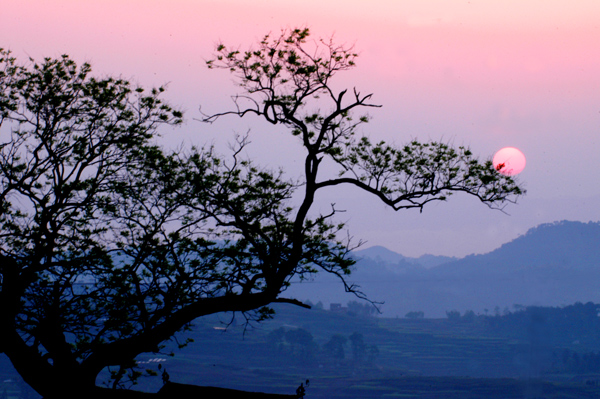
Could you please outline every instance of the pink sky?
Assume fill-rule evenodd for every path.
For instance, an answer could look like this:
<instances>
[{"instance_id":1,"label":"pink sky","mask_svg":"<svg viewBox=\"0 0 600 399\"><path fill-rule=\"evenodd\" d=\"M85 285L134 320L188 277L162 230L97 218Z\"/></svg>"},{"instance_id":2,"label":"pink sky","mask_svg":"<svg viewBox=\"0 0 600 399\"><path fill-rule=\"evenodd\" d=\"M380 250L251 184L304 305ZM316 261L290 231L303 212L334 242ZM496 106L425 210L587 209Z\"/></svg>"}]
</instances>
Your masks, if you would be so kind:
<instances>
[{"instance_id":1,"label":"pink sky","mask_svg":"<svg viewBox=\"0 0 600 399\"><path fill-rule=\"evenodd\" d=\"M600 1L540 0L422 0L416 1L242 0L109 0L4 0L0 17L0 47L10 48L18 58L69 55L79 62L91 61L96 71L127 76L146 86L169 83L167 98L186 109L189 123L166 140L176 144L181 140L197 144L232 136L228 133L253 128L254 156L268 164L285 166L295 176L295 142L254 120L225 120L209 127L193 121L200 103L209 112L223 111L236 89L224 71L209 71L203 66L217 41L248 46L270 31L276 33L284 27L309 26L316 37L334 34L338 42L352 44L361 55L356 69L339 76L338 87L355 86L363 92L371 92L383 108L372 112L373 122L363 130L373 138L402 142L412 138L451 140L456 144L468 144L485 158L506 145L520 148L527 157L527 166L521 177L529 193L518 206L507 208L512 217L490 210L458 196L419 215L409 212L394 215L375 206L369 215L363 212L369 197L347 192L347 219L354 235L410 256L428 253L458 255L489 251L539 223L562 219L599 220L600 182L600 141ZM281 148L274 157L260 150L265 146ZM336 198L323 196L324 205Z\"/></svg>"}]
</instances>

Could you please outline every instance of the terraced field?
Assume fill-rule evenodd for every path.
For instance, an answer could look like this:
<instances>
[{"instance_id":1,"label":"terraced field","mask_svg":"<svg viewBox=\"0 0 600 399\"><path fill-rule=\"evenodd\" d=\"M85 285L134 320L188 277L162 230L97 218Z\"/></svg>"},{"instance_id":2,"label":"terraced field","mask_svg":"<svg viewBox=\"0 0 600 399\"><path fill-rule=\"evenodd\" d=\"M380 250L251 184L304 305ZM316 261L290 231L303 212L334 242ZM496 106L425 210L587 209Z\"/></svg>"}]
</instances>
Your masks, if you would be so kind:
<instances>
[{"instance_id":1,"label":"terraced field","mask_svg":"<svg viewBox=\"0 0 600 399\"><path fill-rule=\"evenodd\" d=\"M211 317L200 320L189 335L195 341L183 350L148 355L138 359L142 368L158 371L158 364L167 369L172 381L181 383L214 386L253 391L292 394L300 384L308 379L307 398L362 398L443 398L447 399L460 398L514 398L583 399L600 397L600 375L592 373L584 374L548 373L557 358L550 355L559 353L562 348L547 347L526 339L518 339L519 334L502 335L491 331L480 318L468 323L458 323L443 319L385 319L374 317L360 317L349 314L281 306L274 319L249 329L239 320L225 329L223 323L230 318ZM5 388L9 399L21 398L16 375L4 358L0 358L0 381L14 380L0 384L0 395ZM273 332L279 329L286 331L303 329L312 336L311 344L302 347L285 341L273 342ZM335 334L346 338L343 358L333 356L327 349L327 344ZM376 352L356 358L350 338L353 333L360 334L365 348L376 348ZM144 378L136 389L156 392L162 385L161 378Z\"/></svg>"}]
</instances>

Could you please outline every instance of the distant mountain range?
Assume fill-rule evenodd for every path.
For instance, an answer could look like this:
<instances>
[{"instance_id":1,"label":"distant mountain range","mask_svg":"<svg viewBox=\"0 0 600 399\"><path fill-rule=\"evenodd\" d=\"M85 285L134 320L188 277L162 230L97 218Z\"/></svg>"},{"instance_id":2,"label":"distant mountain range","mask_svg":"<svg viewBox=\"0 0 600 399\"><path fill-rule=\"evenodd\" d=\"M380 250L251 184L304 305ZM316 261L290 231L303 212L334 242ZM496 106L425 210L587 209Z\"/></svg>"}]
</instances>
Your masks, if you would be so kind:
<instances>
[{"instance_id":1,"label":"distant mountain range","mask_svg":"<svg viewBox=\"0 0 600 399\"><path fill-rule=\"evenodd\" d=\"M358 260L350 281L360 286L363 292L372 300L385 302L381 308L384 316L391 317L397 316L402 317L409 311L423 311L426 317L445 317L446 311L457 310L461 312L472 309L477 313L488 313L501 312L512 309L513 305L532 305L557 306L589 301L600 302L600 223L587 223L563 221L534 227L525 234L489 253L481 255L471 255L461 259L441 256L425 255L418 258L405 257L383 247L374 247L354 252ZM344 304L357 298L343 292L342 284L332 276L321 275L312 283L295 284L290 291L295 297L313 302L322 301L326 306L333 302Z\"/></svg>"},{"instance_id":2,"label":"distant mountain range","mask_svg":"<svg viewBox=\"0 0 600 399\"><path fill-rule=\"evenodd\" d=\"M400 269L409 265L420 267L429 268L454 261L458 259L454 257L438 256L426 254L418 258L414 258L406 257L390 250L382 246L374 246L363 250L355 251L354 254L356 258L365 259L369 259L373 261L394 265L398 265Z\"/></svg>"}]
</instances>

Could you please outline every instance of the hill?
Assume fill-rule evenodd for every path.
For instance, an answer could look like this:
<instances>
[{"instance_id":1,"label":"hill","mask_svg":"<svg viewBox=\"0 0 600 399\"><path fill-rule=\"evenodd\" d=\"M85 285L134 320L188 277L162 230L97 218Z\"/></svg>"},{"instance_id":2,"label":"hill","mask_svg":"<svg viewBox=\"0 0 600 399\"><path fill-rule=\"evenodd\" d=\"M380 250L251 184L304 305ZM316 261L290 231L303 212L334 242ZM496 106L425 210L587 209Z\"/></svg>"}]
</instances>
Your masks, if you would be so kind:
<instances>
[{"instance_id":1,"label":"hill","mask_svg":"<svg viewBox=\"0 0 600 399\"><path fill-rule=\"evenodd\" d=\"M493 251L484 255L472 255L436 268L435 273L439 275L458 275L466 273L474 274L479 273L509 274L522 271L541 270L595 271L600 265L600 223L585 223L569 221L562 221L549 224L543 224L531 229L525 234Z\"/></svg>"},{"instance_id":2,"label":"hill","mask_svg":"<svg viewBox=\"0 0 600 399\"><path fill-rule=\"evenodd\" d=\"M473 310L478 313L501 311L516 304L529 305L557 306L577 302L600 302L600 288L596 285L600 278L600 224L563 221L550 224L544 224L531 229L525 234L489 253L481 255L471 255L461 259L439 257L435 259L438 263L428 268L414 258L408 258L380 247L355 252L358 259L351 281L360 286L370 299L385 302L381 309L386 317L404 316L408 311L424 311L426 317L445 317L448 310ZM313 283L294 285L290 291L297 298L326 303L337 302L344 303L353 299L345 293L336 279L330 276L319 276Z\"/></svg>"},{"instance_id":3,"label":"hill","mask_svg":"<svg viewBox=\"0 0 600 399\"><path fill-rule=\"evenodd\" d=\"M157 371L159 363L171 376L173 382L264 392L292 394L301 381L311 380L306 397L315 399L326 398L465 398L596 398L600 393L599 321L597 314L600 304L574 304L564 308L527 308L502 316L483 316L436 319L394 319L354 315L347 311L309 310L285 304L275 306L277 312L275 319L247 328L242 316L214 315L199 319L186 335L195 341L183 350L176 350L176 342L159 354L145 354L138 359L141 368ZM0 358L0 391L19 392L19 380L4 357ZM163 385L159 376L141 379L138 390L157 391ZM330 350L334 337L341 337L340 353ZM223 323L230 323L226 330Z\"/></svg>"},{"instance_id":4,"label":"hill","mask_svg":"<svg viewBox=\"0 0 600 399\"><path fill-rule=\"evenodd\" d=\"M455 257L440 256L425 254L418 258L405 257L382 246L373 246L366 249L353 252L354 257L364 262L374 262L387 264L393 266L392 269L401 270L405 268L423 268L428 269L439 265L457 260Z\"/></svg>"}]
</instances>

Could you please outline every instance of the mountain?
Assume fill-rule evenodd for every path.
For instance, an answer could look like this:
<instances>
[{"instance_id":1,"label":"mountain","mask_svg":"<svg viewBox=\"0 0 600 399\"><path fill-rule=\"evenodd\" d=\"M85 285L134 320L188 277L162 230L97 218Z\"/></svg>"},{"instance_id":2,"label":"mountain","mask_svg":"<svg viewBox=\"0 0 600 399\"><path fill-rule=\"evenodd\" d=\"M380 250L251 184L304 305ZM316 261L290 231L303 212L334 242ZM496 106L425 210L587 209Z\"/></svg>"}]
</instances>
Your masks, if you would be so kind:
<instances>
[{"instance_id":1,"label":"mountain","mask_svg":"<svg viewBox=\"0 0 600 399\"><path fill-rule=\"evenodd\" d=\"M355 284L372 300L385 302L381 307L384 317L402 317L410 311L423 311L426 317L445 317L446 311L455 310L462 312L470 309L478 313L510 310L514 304L524 305L560 306L580 302L600 302L600 223L587 223L563 221L534 227L525 234L489 253L481 255L471 255L461 259L427 257L408 258L378 246L354 253L357 259L356 269L350 277L350 283ZM313 283L292 285L290 292L294 297L327 304L333 302L344 303L358 299L345 293L339 280L332 276L322 275L317 277ZM434 259L433 263L424 266L423 259Z\"/></svg>"},{"instance_id":2,"label":"mountain","mask_svg":"<svg viewBox=\"0 0 600 399\"><path fill-rule=\"evenodd\" d=\"M426 254L418 258L414 258L406 257L390 250L382 246L375 246L362 250L355 251L353 254L356 258L364 261L368 259L379 263L396 264L401 265L408 264L416 266L420 268L429 268L457 260L455 257L439 256Z\"/></svg>"},{"instance_id":3,"label":"mountain","mask_svg":"<svg viewBox=\"0 0 600 399\"><path fill-rule=\"evenodd\" d=\"M391 263L399 263L407 259L407 258L402 255L392 251L382 246L373 246L366 249L353 252L354 257L361 259L368 258L377 261Z\"/></svg>"},{"instance_id":4,"label":"mountain","mask_svg":"<svg viewBox=\"0 0 600 399\"><path fill-rule=\"evenodd\" d=\"M490 273L497 274L512 273L537 269L550 270L593 271L600 267L600 223L585 223L569 221L562 221L554 223L543 224L531 229L525 234L493 251L483 255L471 255L451 263L445 264L436 268L435 273L440 275L451 274L485 274Z\"/></svg>"}]
</instances>

